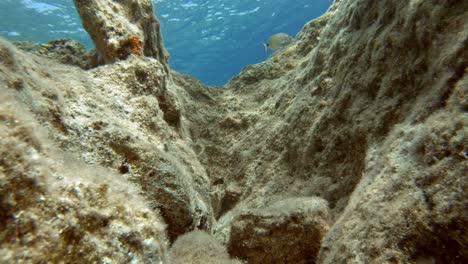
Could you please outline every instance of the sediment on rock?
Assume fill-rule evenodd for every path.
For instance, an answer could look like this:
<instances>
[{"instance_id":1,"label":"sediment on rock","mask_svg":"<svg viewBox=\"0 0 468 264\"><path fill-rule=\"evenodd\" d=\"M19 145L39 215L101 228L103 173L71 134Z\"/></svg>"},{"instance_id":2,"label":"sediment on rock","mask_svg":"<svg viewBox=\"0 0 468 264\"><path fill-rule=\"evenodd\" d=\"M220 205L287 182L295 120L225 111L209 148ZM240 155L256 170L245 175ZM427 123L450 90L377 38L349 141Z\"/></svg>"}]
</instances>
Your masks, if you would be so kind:
<instances>
[{"instance_id":1,"label":"sediment on rock","mask_svg":"<svg viewBox=\"0 0 468 264\"><path fill-rule=\"evenodd\" d=\"M188 263L199 264L240 264L241 262L230 258L225 246L223 245L211 235L202 231L196 230L187 233L179 237L173 244L170 251L171 258L174 264L184 264Z\"/></svg>"},{"instance_id":2,"label":"sediment on rock","mask_svg":"<svg viewBox=\"0 0 468 264\"><path fill-rule=\"evenodd\" d=\"M293 43L261 64L249 66L222 88L207 86L188 76L168 70L156 23L152 21L151 1L103 2L98 9L84 9L101 1L74 1L106 65L87 71L61 64L19 51L4 41L0 42L1 133L0 185L2 228L2 256L11 261L22 250L15 241L29 242L25 256L51 262L66 252L63 241L74 242L73 257L88 252L89 260L144 261L167 258L162 218L167 225L168 241L175 242L171 251L182 262L186 261L182 255L200 257L200 261L231 261L226 252L253 263L281 263L285 259L300 263L467 263L466 177L468 154L467 127L468 95L467 61L468 1L452 1L343 0L335 2L324 16L305 25ZM76 166L54 166L54 155L46 149L55 145L59 154L65 152L94 168L101 165L109 172L82 178L74 173ZM45 246L33 238L47 232L54 234L51 245L58 248L57 255L38 258L37 252ZM119 196L122 189L108 187L114 182L132 189L135 197ZM61 184L60 175L76 175L82 184ZM42 225L53 220L58 211L63 225ZM54 207L63 197L70 198L65 207ZM31 127L19 117L18 112L34 121ZM49 194L46 182L61 187ZM5 109L6 105L22 107L20 111ZM124 44L134 35L138 37L131 45ZM40 127L49 138L41 136L35 127ZM37 213L31 204L46 209ZM146 225L152 221L159 223L158 228Z\"/></svg>"},{"instance_id":3,"label":"sediment on rock","mask_svg":"<svg viewBox=\"0 0 468 264\"><path fill-rule=\"evenodd\" d=\"M211 229L212 221L208 181L204 169L199 163L192 151L181 138L182 128L176 125L180 117L177 95L180 91L173 85L168 85L164 69L158 61L146 58L132 57L125 61L100 67L86 72L78 68L63 65L18 51L12 46L2 42L0 46L4 60L1 83L5 89L13 94L12 99L21 100L57 144L66 152L74 153L89 164L98 164L104 166L117 173L139 188L152 210L159 212L167 223L171 223L166 230L172 242L177 236L196 228Z\"/></svg>"},{"instance_id":4,"label":"sediment on rock","mask_svg":"<svg viewBox=\"0 0 468 264\"><path fill-rule=\"evenodd\" d=\"M126 58L132 54L140 56L141 55L157 59L165 68L168 73L167 65L168 53L164 47L160 30L160 23L154 15L153 6L151 0L108 1L104 0L74 0L76 8L82 20L83 26L90 36L94 43L98 53L99 63L106 64L112 63Z\"/></svg>"},{"instance_id":5,"label":"sediment on rock","mask_svg":"<svg viewBox=\"0 0 468 264\"><path fill-rule=\"evenodd\" d=\"M165 262L169 261L165 223L158 213L152 210L133 184L110 169L95 165L84 164L75 153L70 153L58 148L48 137L48 131L37 119L36 113L19 100L12 86L0 92L0 258L0 263L23 263L30 262L41 263L74 262L78 260L89 263L105 261L119 263L137 262L142 263ZM0 78L0 85L6 85L3 74ZM5 49L5 43L0 42L0 50ZM4 67L0 65L0 71L5 71Z\"/></svg>"},{"instance_id":6,"label":"sediment on rock","mask_svg":"<svg viewBox=\"0 0 468 264\"><path fill-rule=\"evenodd\" d=\"M316 197L298 197L280 200L273 203L262 208L250 210L247 209L236 215L231 224L228 246L228 249L231 254L245 260L249 263L309 263L314 262L318 254L322 239L329 229L330 221L327 203L323 200Z\"/></svg>"},{"instance_id":7,"label":"sediment on rock","mask_svg":"<svg viewBox=\"0 0 468 264\"><path fill-rule=\"evenodd\" d=\"M74 65L86 70L98 66L96 50L86 51L84 45L75 40L63 38L61 39L52 40L45 44L41 44L30 41L14 41L13 44L20 49L42 57L45 57L67 65Z\"/></svg>"},{"instance_id":8,"label":"sediment on rock","mask_svg":"<svg viewBox=\"0 0 468 264\"><path fill-rule=\"evenodd\" d=\"M244 76L265 76L276 70L260 66L246 69L228 84L234 97L239 97L237 114L257 112L258 120L245 130L241 138L235 136L228 144L226 179L243 191L234 212L250 204L255 207L268 203L271 195L318 195L329 202L335 223L325 237L318 263L380 262L391 261L410 262L420 257L444 263L449 262L462 263L467 258L464 244L466 216L459 214L467 202L462 193L466 169L466 99L461 99L466 92L466 61L467 3L455 2L341 1L332 8L317 40L315 31L306 29L300 33L301 39L291 45L305 47L303 40L312 39L318 42L307 55L294 63L294 68L271 81L269 77L252 80ZM421 161L417 155L423 155L422 161L434 158L435 167ZM291 50L285 49L270 59L278 58ZM235 214L220 218L226 226L225 219L236 219ZM440 142L441 147L433 150L435 142ZM442 141L436 140L437 135L444 135ZM452 230L444 235L439 230ZM441 116L451 119L443 122ZM420 154L409 151L416 148ZM450 29L441 33L440 28ZM416 145L415 137L421 138ZM447 196L450 202L441 199Z\"/></svg>"}]
</instances>

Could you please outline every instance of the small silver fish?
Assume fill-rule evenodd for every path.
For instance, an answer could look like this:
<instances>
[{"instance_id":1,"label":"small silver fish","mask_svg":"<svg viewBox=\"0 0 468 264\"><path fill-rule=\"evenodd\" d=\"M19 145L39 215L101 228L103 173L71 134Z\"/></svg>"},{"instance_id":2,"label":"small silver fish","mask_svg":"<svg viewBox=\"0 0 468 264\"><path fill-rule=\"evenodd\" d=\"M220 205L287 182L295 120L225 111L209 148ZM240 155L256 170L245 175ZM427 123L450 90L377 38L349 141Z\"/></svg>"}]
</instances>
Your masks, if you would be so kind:
<instances>
[{"instance_id":1,"label":"small silver fish","mask_svg":"<svg viewBox=\"0 0 468 264\"><path fill-rule=\"evenodd\" d=\"M268 48L275 50L282 48L283 48L292 42L293 38L287 34L285 33L276 33L269 38L267 43L262 43L266 53Z\"/></svg>"}]
</instances>

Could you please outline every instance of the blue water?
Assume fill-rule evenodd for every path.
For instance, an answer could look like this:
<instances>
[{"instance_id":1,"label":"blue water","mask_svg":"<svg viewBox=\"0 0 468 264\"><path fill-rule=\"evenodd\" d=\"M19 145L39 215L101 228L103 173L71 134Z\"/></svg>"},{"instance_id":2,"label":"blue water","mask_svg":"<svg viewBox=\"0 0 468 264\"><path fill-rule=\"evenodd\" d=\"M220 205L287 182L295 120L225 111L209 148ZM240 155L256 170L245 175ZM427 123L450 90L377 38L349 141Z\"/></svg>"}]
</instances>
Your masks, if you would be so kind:
<instances>
[{"instance_id":1,"label":"blue water","mask_svg":"<svg viewBox=\"0 0 468 264\"><path fill-rule=\"evenodd\" d=\"M284 32L294 36L298 33L306 22L323 14L331 4L332 0L182 0L153 0L157 15L160 21L165 45L170 54L169 65L175 70L194 76L203 82L210 85L222 85L235 75L245 66L263 61L268 56L264 51L261 43L266 41L270 35L279 32ZM75 39L83 43L86 47L91 48L93 44L81 26L81 22L71 0L0 0L0 35L11 40L32 40L37 42L44 43L52 39L67 37Z\"/></svg>"}]
</instances>

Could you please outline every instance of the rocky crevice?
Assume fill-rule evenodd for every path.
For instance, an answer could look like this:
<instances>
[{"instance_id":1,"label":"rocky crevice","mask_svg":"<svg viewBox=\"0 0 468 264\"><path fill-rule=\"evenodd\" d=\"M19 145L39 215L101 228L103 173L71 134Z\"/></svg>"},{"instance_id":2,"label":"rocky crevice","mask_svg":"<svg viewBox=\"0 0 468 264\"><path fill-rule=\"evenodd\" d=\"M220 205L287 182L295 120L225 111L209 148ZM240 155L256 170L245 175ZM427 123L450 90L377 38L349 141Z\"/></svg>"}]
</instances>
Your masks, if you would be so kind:
<instances>
[{"instance_id":1,"label":"rocky crevice","mask_svg":"<svg viewBox=\"0 0 468 264\"><path fill-rule=\"evenodd\" d=\"M52 244L81 258L86 251L89 260L150 263L156 261L183 263L190 259L197 263L238 263L227 255L254 263L407 263L466 263L466 217L463 213L467 203L464 193L467 167L467 117L466 37L468 4L463 1L336 1L322 18L307 23L291 45L275 53L263 63L248 66L223 87L207 87L191 77L168 70L167 57L150 1L113 2L90 0L74 2L95 44L102 66L86 71L19 51L4 41L0 42L0 82L5 92L1 94L0 133L18 144L15 155L5 155L13 143L1 140L0 176L2 192L15 195L1 196L2 238L16 227L15 216L27 216L25 234L16 234L18 239L56 233ZM22 191L14 181L21 171L42 187ZM3 238L1 254L12 261L22 248ZM61 223L48 229L33 219L49 221L59 207ZM45 246L33 238L24 254L35 259L38 249ZM63 151L71 154L58 167L48 170ZM35 53L62 62L64 56L48 51ZM48 209L38 212L25 205L45 203ZM80 174L76 169L83 161L90 167ZM54 261L58 256L45 252L43 260ZM11 165L15 157L21 157L13 171ZM119 195L126 186L132 190L128 194ZM158 223L157 227L147 226L149 222ZM167 241L174 244L169 253ZM99 241L112 241L104 245Z\"/></svg>"}]
</instances>

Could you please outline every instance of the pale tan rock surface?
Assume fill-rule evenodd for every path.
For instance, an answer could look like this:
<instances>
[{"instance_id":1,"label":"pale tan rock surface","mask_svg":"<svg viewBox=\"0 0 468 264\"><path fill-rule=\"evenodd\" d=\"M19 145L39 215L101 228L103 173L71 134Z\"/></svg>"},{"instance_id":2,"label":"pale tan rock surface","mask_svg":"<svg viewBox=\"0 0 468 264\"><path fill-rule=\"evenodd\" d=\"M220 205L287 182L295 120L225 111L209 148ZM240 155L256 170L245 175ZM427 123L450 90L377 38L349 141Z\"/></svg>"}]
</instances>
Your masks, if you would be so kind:
<instances>
[{"instance_id":1,"label":"pale tan rock surface","mask_svg":"<svg viewBox=\"0 0 468 264\"><path fill-rule=\"evenodd\" d=\"M467 82L466 78L468 9L466 1L431 2L377 1L340 1L324 18L329 21L320 31L316 46L305 56L294 62L297 66L283 74L268 75L287 64L294 53L302 53L300 39L284 50L272 56L269 61L244 70L227 85L235 91L227 93L226 100L235 100L238 107L230 114L240 120L255 120L242 134L242 138L233 134L224 157L230 157L225 163L228 185L235 184L243 191L234 210L250 204L256 206L273 195L315 195L324 198L329 202L335 222L324 240L318 263L374 263L413 262L421 256L442 263L462 263L466 261L467 217L466 211L467 153ZM301 33L302 39L314 39L303 34L315 35L308 24ZM252 82L243 80L244 76L269 76ZM277 58L279 66L265 69L264 65L274 65Z\"/></svg>"},{"instance_id":2,"label":"pale tan rock surface","mask_svg":"<svg viewBox=\"0 0 468 264\"><path fill-rule=\"evenodd\" d=\"M67 124L63 96L58 88L60 80L69 85L85 79L78 79L84 75L71 67L48 64L46 60L33 57L27 57L12 46L1 39L0 46L1 63L0 68L0 209L0 263L153 263L168 262L166 226L158 212L152 209L136 187L114 170L97 165L87 165L78 157L79 153L64 146L57 148L58 137L67 137L73 132ZM72 73L60 74L57 67L64 68ZM77 74L77 79L66 81L62 78L74 76L73 72ZM35 63L51 69L44 70ZM56 138L56 143L51 142L50 138Z\"/></svg>"},{"instance_id":3,"label":"pale tan rock surface","mask_svg":"<svg viewBox=\"0 0 468 264\"><path fill-rule=\"evenodd\" d=\"M99 57L99 63L106 64L127 58L131 54L142 55L157 59L165 68L168 57L168 54L163 45L159 22L153 14L153 6L151 0L133 0L119 1L97 0L74 0L74 3L82 20L83 26L88 33L95 44Z\"/></svg>"},{"instance_id":4,"label":"pale tan rock surface","mask_svg":"<svg viewBox=\"0 0 468 264\"><path fill-rule=\"evenodd\" d=\"M240 264L240 261L230 258L225 246L224 246L211 235L202 231L196 230L187 233L177 238L177 239L173 244L170 250L170 254L174 264L184 264L188 263L199 264Z\"/></svg>"},{"instance_id":5,"label":"pale tan rock surface","mask_svg":"<svg viewBox=\"0 0 468 264\"><path fill-rule=\"evenodd\" d=\"M20 49L27 51L34 54L54 60L64 64L73 65L77 66L83 69L89 69L97 66L98 62L97 61L96 51L94 49L90 51L86 51L85 46L79 42L71 39L62 38L60 39L52 40L45 44L41 44L30 41L14 41L13 44Z\"/></svg>"},{"instance_id":6,"label":"pale tan rock surface","mask_svg":"<svg viewBox=\"0 0 468 264\"><path fill-rule=\"evenodd\" d=\"M13 62L5 68L4 85L11 88L25 104L29 106L39 120L49 129L50 136L66 151L76 153L87 163L98 164L110 168L119 173L125 178L137 183L153 208L161 211L163 217L173 224L167 229L170 240L192 228L208 228L212 221L209 192L209 182L203 167L199 163L194 153L187 145L184 139L176 97L170 87L176 87L167 83L164 67L155 59L133 57L126 61L100 67L88 72L84 72L77 68L60 65L34 57L29 58L14 49L3 46Z\"/></svg>"},{"instance_id":7,"label":"pale tan rock surface","mask_svg":"<svg viewBox=\"0 0 468 264\"><path fill-rule=\"evenodd\" d=\"M254 233L230 245L232 227L236 228L244 212L274 214L269 206L283 200L317 196L327 202L331 218L330 228L321 242L319 236L283 245L289 248L302 245L321 246L315 263L468 263L467 203L468 147L468 81L466 76L468 23L468 1L455 1L337 0L324 16L306 24L293 43L260 64L247 67L223 87L207 87L191 77L167 70L163 56L128 54L127 59L116 63L115 49L99 43L102 54L109 52L107 65L88 71L60 64L19 51L3 40L0 44L0 85L3 109L7 104L20 110L2 110L15 118L2 118L0 123L2 154L0 168L3 192L0 207L3 226L0 231L2 247L9 261L16 258L26 249L25 257L36 259L38 252L50 244L37 242L46 224L59 210L52 206L39 212L34 209L41 199L30 198L13 206L9 200L44 196L51 205L73 195L66 191L68 182L47 175L61 174L73 176L96 194L103 182L107 184L108 203L89 203L94 198L69 198L71 210L66 215L79 231L88 228L80 215L90 211L114 216L109 223L125 222L129 229L146 226L148 220L134 216L151 209L147 215L156 224L127 241L146 241L151 235L154 245L134 253L133 248L124 242L113 243L119 233L108 226L91 228L79 242L72 239L72 250L89 253L90 259L112 258L119 262L125 256L141 263L166 255L165 237L161 231L163 217L170 242L193 229L203 229L231 248L246 242L258 242ZM128 34L148 32L136 23L136 28L127 24L136 5L107 1L102 10L118 9L111 15L99 9L90 18L88 30L106 31L109 27L121 30L122 38L110 34L95 42L115 38L124 41ZM16 214L27 216L37 227L17 233ZM19 188L15 181L25 177L44 187ZM16 119L33 124L28 132L17 132ZM51 165L61 160L62 153L69 153L71 161L62 166ZM50 245L61 248L64 240L57 235ZM61 226L47 225L50 233L61 234ZM253 262L262 263L262 254L253 254L248 257ZM90 165L90 171L77 169L68 163ZM118 186L127 186L135 194L127 197ZM34 152L40 153L40 163L28 161ZM179 247L181 251L204 252L202 245L194 249ZM43 259L50 260L66 251L59 250ZM148 1L141 1L143 14L148 14ZM34 242L27 244L16 243L25 237ZM274 245L263 244L257 251L267 250ZM108 21L102 27L92 23L100 20ZM12 157L6 156L9 149L19 152ZM278 250L271 257L282 256L286 253ZM22 161L12 167L14 157ZM163 44L156 33L157 47ZM125 213L115 209L125 207ZM111 188L114 180L117 189Z\"/></svg>"},{"instance_id":8,"label":"pale tan rock surface","mask_svg":"<svg viewBox=\"0 0 468 264\"><path fill-rule=\"evenodd\" d=\"M313 262L320 248L321 241L329 229L330 223L328 208L326 201L316 197L301 197L297 198L282 199L264 207L251 210L247 209L243 209L232 221L228 244L229 253L234 256L247 260L247 263L309 263Z\"/></svg>"}]
</instances>

